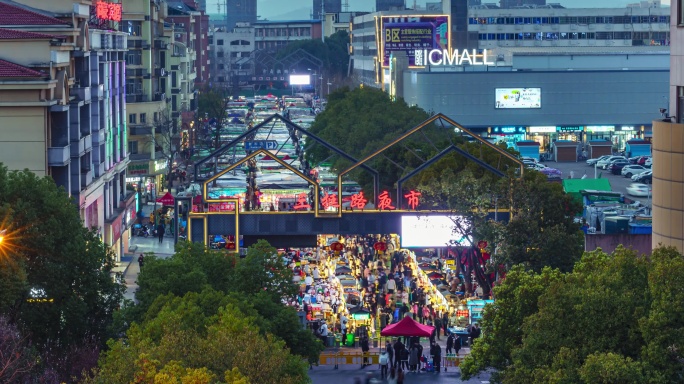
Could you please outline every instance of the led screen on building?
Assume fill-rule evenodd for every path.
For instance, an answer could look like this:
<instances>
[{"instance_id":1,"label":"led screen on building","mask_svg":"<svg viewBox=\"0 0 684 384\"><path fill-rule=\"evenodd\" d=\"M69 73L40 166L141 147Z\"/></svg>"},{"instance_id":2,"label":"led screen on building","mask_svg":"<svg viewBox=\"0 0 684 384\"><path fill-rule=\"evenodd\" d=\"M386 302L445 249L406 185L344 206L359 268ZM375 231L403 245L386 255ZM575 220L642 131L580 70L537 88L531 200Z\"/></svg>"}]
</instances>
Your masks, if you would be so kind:
<instances>
[{"instance_id":1,"label":"led screen on building","mask_svg":"<svg viewBox=\"0 0 684 384\"><path fill-rule=\"evenodd\" d=\"M496 94L496 101L495 108L500 109L518 109L541 108L541 88L496 88L495 92Z\"/></svg>"},{"instance_id":2,"label":"led screen on building","mask_svg":"<svg viewBox=\"0 0 684 384\"><path fill-rule=\"evenodd\" d=\"M382 53L383 61L383 67L389 67L390 55L394 52L406 52L410 66L415 66L415 50L451 50L449 34L450 27L448 15L418 15L416 16L383 16L381 19L381 27L379 32L383 35L376 40L380 43L379 49Z\"/></svg>"},{"instance_id":3,"label":"led screen on building","mask_svg":"<svg viewBox=\"0 0 684 384\"><path fill-rule=\"evenodd\" d=\"M310 75L290 75L289 78L289 84L292 85L310 85L311 83L310 79Z\"/></svg>"},{"instance_id":4,"label":"led screen on building","mask_svg":"<svg viewBox=\"0 0 684 384\"><path fill-rule=\"evenodd\" d=\"M401 233L401 247L407 248L416 247L428 248L435 247L445 247L452 239L462 245L466 245L470 244L465 234L463 234L459 228L463 228L463 224L456 225L454 219L458 222L462 222L458 216L452 218L445 215L440 215L418 216L407 215L402 216Z\"/></svg>"}]
</instances>

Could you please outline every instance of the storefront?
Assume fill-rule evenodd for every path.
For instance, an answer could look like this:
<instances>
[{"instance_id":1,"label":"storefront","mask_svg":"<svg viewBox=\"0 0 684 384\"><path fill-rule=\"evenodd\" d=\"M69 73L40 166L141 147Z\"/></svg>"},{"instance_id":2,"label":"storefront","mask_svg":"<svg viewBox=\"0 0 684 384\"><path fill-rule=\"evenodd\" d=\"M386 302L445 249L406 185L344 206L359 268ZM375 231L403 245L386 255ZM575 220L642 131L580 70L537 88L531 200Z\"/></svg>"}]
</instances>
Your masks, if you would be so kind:
<instances>
[{"instance_id":1,"label":"storefront","mask_svg":"<svg viewBox=\"0 0 684 384\"><path fill-rule=\"evenodd\" d=\"M527 139L539 143L540 153L548 153L550 148L551 141L556 137L556 126L530 126L528 129Z\"/></svg>"},{"instance_id":2,"label":"storefront","mask_svg":"<svg viewBox=\"0 0 684 384\"><path fill-rule=\"evenodd\" d=\"M167 168L167 159L158 159L141 162L131 162L127 167L126 188L140 192L142 203L153 202L162 186L162 180Z\"/></svg>"},{"instance_id":3,"label":"storefront","mask_svg":"<svg viewBox=\"0 0 684 384\"><path fill-rule=\"evenodd\" d=\"M504 141L509 148L513 148L518 141L525 140L526 132L526 127L522 126L495 126L488 129L490 137L499 138L498 142L499 141Z\"/></svg>"},{"instance_id":4,"label":"storefront","mask_svg":"<svg viewBox=\"0 0 684 384\"><path fill-rule=\"evenodd\" d=\"M120 210L118 214L111 219L105 222L105 234L104 239L105 243L110 245L118 263L127 251L129 246L129 241L132 234L130 230L137 218L138 205L137 194L133 194L125 201L125 206L123 202L121 204L124 208Z\"/></svg>"},{"instance_id":5,"label":"storefront","mask_svg":"<svg viewBox=\"0 0 684 384\"><path fill-rule=\"evenodd\" d=\"M554 138L553 137L554 141L564 141L579 142L583 141L584 126L574 125L569 126L556 126L556 134Z\"/></svg>"}]
</instances>

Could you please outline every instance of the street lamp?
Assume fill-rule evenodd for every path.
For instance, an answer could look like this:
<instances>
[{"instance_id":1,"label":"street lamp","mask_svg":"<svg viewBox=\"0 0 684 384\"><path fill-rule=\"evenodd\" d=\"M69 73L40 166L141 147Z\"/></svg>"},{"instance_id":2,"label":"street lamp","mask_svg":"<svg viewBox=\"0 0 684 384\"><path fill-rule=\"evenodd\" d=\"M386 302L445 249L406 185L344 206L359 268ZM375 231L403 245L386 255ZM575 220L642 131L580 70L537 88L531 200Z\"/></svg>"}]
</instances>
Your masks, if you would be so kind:
<instances>
[{"instance_id":1,"label":"street lamp","mask_svg":"<svg viewBox=\"0 0 684 384\"><path fill-rule=\"evenodd\" d=\"M327 82L327 87L328 85L327 90L327 95L329 95L330 91L330 87L332 84L331 82Z\"/></svg>"},{"instance_id":2,"label":"street lamp","mask_svg":"<svg viewBox=\"0 0 684 384\"><path fill-rule=\"evenodd\" d=\"M0 244L2 244L6 235L6 230L1 230L0 233Z\"/></svg>"}]
</instances>

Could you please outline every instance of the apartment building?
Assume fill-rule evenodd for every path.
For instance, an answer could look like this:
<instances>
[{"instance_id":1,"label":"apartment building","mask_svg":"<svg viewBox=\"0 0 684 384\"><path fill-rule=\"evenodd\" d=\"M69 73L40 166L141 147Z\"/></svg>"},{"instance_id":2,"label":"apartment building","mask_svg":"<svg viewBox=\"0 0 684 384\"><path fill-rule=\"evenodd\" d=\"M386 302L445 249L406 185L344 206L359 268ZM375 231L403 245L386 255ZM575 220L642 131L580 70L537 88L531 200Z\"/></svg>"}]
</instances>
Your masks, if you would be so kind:
<instances>
[{"instance_id":1,"label":"apartment building","mask_svg":"<svg viewBox=\"0 0 684 384\"><path fill-rule=\"evenodd\" d=\"M177 1L168 1L168 16L164 21L175 24L176 28L182 29L187 37L187 44L189 49L195 53L192 60L196 76L194 80L198 85L205 84L210 78L208 49L209 31L210 31L209 16L199 9L199 4L193 0Z\"/></svg>"},{"instance_id":2,"label":"apartment building","mask_svg":"<svg viewBox=\"0 0 684 384\"><path fill-rule=\"evenodd\" d=\"M0 0L0 122L0 161L12 169L28 169L40 176L49 175L72 196L86 227L98 229L104 241L111 245L119 257L126 247L124 234L131 225L136 212L135 195L124 188L128 161L124 67L124 56L127 48L125 34L112 29L113 21L98 19L90 1L58 0L47 2L36 0Z\"/></svg>"},{"instance_id":3,"label":"apartment building","mask_svg":"<svg viewBox=\"0 0 684 384\"><path fill-rule=\"evenodd\" d=\"M269 50L276 51L290 43L298 40L321 39L322 35L321 20L277 20L273 21L267 20L262 20L253 24L255 29L255 49L260 50L264 49Z\"/></svg>"},{"instance_id":4,"label":"apartment building","mask_svg":"<svg viewBox=\"0 0 684 384\"><path fill-rule=\"evenodd\" d=\"M255 27L248 23L237 23L235 27L231 31L227 32L219 30L214 32L211 41L211 45L210 52L212 56L211 61L212 70L215 75L211 80L212 86L229 89L245 85L249 82L254 71L254 63L252 57L252 53L255 49Z\"/></svg>"}]
</instances>

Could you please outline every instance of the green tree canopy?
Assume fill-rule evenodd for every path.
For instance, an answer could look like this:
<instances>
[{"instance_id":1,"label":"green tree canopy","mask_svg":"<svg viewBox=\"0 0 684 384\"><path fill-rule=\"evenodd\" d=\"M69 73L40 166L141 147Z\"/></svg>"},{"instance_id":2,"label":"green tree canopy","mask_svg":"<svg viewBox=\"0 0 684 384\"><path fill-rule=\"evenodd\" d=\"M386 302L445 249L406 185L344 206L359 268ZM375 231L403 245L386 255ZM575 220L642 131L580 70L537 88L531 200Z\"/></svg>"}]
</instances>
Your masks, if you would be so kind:
<instances>
[{"instance_id":1,"label":"green tree canopy","mask_svg":"<svg viewBox=\"0 0 684 384\"><path fill-rule=\"evenodd\" d=\"M83 227L77 208L66 192L47 177L40 178L28 171L8 171L6 167L0 165L0 230L6 230L0 249L0 313L16 324L43 356L64 379L75 373L71 370L82 368L81 350L104 344L113 313L122 300L123 287L112 279L110 274L114 264L113 256L109 248L96 233Z\"/></svg>"},{"instance_id":2,"label":"green tree canopy","mask_svg":"<svg viewBox=\"0 0 684 384\"><path fill-rule=\"evenodd\" d=\"M291 353L284 342L270 333L260 329L258 320L231 304L224 304L233 300L218 292L209 290L199 294L190 292L182 298L164 298L165 303L155 310L150 312L148 318L140 324L133 324L127 333L125 339L109 342L110 349L104 353L97 371L85 382L94 383L128 383L133 382L146 383L169 382L191 376L202 383L213 383L220 379L227 383L308 383L307 364L302 358Z\"/></svg>"},{"instance_id":3,"label":"green tree canopy","mask_svg":"<svg viewBox=\"0 0 684 384\"><path fill-rule=\"evenodd\" d=\"M634 251L620 247L611 255L598 251L585 253L572 272L563 274L546 268L539 274L515 269L495 291L498 301L486 308L482 323L483 337L475 343L471 354L460 367L466 378L488 367L497 368L497 379L505 383L666 383L681 382L684 368L681 351L684 335L680 306L674 303L684 292L684 258L675 248L657 248L650 259L638 256Z\"/></svg>"}]
</instances>

